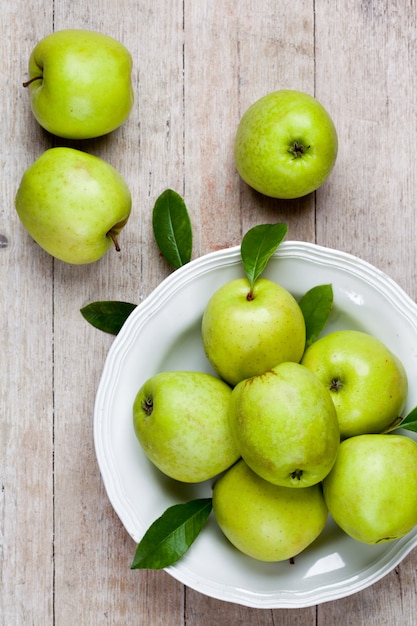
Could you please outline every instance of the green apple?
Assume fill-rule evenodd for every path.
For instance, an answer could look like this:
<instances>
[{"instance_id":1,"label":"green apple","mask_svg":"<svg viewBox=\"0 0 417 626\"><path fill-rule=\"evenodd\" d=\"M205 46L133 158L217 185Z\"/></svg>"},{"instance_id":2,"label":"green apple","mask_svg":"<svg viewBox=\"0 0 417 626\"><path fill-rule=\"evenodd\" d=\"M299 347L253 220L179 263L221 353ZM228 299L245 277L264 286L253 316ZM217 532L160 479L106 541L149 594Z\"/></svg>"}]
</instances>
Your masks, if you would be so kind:
<instances>
[{"instance_id":1,"label":"green apple","mask_svg":"<svg viewBox=\"0 0 417 626\"><path fill-rule=\"evenodd\" d=\"M342 438L368 433L381 433L400 415L405 405L408 389L406 372L400 360L378 339L370 334L359 331L347 329L333 332L320 338L306 350L301 363L313 372L329 390L336 408Z\"/></svg>"},{"instance_id":2,"label":"green apple","mask_svg":"<svg viewBox=\"0 0 417 626\"><path fill-rule=\"evenodd\" d=\"M15 199L15 206L21 221L32 237L41 247L54 257L71 264L85 264L93 262L101 258L112 244L119 250L117 236L129 218L131 207L131 196L128 186L120 174L108 163L99 157L71 148L57 147L45 151L23 174Z\"/></svg>"},{"instance_id":3,"label":"green apple","mask_svg":"<svg viewBox=\"0 0 417 626\"><path fill-rule=\"evenodd\" d=\"M73 139L84 139L97 137L108 133L119 127L127 118L133 106L133 92L131 80L132 58L127 49L112 37L93 31L76 29L60 30L49 35L37 43L30 56L29 63L29 80L23 84L29 88L32 111L39 124L49 132L61 137Z\"/></svg>"},{"instance_id":4,"label":"green apple","mask_svg":"<svg viewBox=\"0 0 417 626\"><path fill-rule=\"evenodd\" d=\"M251 291L248 278L238 278L223 285L211 297L204 311L201 330L204 350L214 370L226 381L233 386L242 380L262 373L281 362L288 361L300 361L304 352L306 336L304 317L296 300L284 287L268 279L257 279Z\"/></svg>"},{"instance_id":5,"label":"green apple","mask_svg":"<svg viewBox=\"0 0 417 626\"><path fill-rule=\"evenodd\" d=\"M213 510L217 523L224 534L235 547L245 554L260 561L271 562L291 559L310 545L321 533L327 520L328 512L322 493L320 484L302 489L294 489L274 485L263 479L251 470L244 461L240 460L216 481L213 488Z\"/></svg>"},{"instance_id":6,"label":"green apple","mask_svg":"<svg viewBox=\"0 0 417 626\"><path fill-rule=\"evenodd\" d=\"M343 441L340 445L336 461L331 471L323 482L323 492L329 510L333 518L343 531L356 540L368 544L374 544L392 541L405 535L417 525L417 443L407 436L388 434L366 434L352 437Z\"/></svg>"},{"instance_id":7,"label":"green apple","mask_svg":"<svg viewBox=\"0 0 417 626\"><path fill-rule=\"evenodd\" d=\"M301 197L315 190L325 182L334 167L338 149L338 139L334 124L329 114L315 98L303 92L292 90L280 90L263 96L248 108L240 121L235 138L234 153L237 170L244 181L258 192L274 198L289 199Z\"/></svg>"},{"instance_id":8,"label":"green apple","mask_svg":"<svg viewBox=\"0 0 417 626\"><path fill-rule=\"evenodd\" d=\"M318 483L328 474L336 458L339 445L339 428L335 409L330 394L317 377L301 364L287 362L282 363L261 375L242 381L233 389L229 410L230 424L241 456L253 471L266 480L274 484L294 488L307 487Z\"/></svg>"},{"instance_id":9,"label":"green apple","mask_svg":"<svg viewBox=\"0 0 417 626\"><path fill-rule=\"evenodd\" d=\"M152 463L168 476L181 482L192 483L208 480L229 467L238 459L239 455L228 421L228 407L232 389L223 381L207 373L186 371L169 371L156 374L145 382L137 393L133 407L133 423L136 436L144 451Z\"/></svg>"}]
</instances>

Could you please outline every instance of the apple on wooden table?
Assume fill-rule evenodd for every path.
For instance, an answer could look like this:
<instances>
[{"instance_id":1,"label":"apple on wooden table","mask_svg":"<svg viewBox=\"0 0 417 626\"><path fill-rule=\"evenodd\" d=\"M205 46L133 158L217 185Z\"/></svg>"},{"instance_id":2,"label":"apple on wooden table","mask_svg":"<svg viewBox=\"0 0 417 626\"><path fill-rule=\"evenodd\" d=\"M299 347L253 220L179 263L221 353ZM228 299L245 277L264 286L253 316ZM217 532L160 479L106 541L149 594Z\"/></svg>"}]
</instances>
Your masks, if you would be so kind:
<instances>
[{"instance_id":1,"label":"apple on wooden table","mask_svg":"<svg viewBox=\"0 0 417 626\"><path fill-rule=\"evenodd\" d=\"M328 178L335 164L338 150L338 139L335 126L329 114L319 101L309 94L294 90L279 90L263 96L248 108L239 123L235 139L234 150L235 163L239 174L247 184L262 194L275 198L290 199L301 197L319 188Z\"/></svg>"},{"instance_id":2,"label":"apple on wooden table","mask_svg":"<svg viewBox=\"0 0 417 626\"><path fill-rule=\"evenodd\" d=\"M29 63L29 79L23 84L29 88L32 112L40 125L51 133L64 138L75 139L84 139L98 137L113 131L125 121L131 112L134 99L131 78L132 58L125 46L110 36L97 32L79 29L67 29L50 34L37 43L30 56Z\"/></svg>"},{"instance_id":3,"label":"apple on wooden table","mask_svg":"<svg viewBox=\"0 0 417 626\"><path fill-rule=\"evenodd\" d=\"M131 209L131 195L127 184L118 171L106 161L98 157L72 148L59 147L46 150L24 173L15 197L15 206L21 221L34 240L51 255L65 262L73 264L86 264L99 260L113 244L119 251L118 235L128 220Z\"/></svg>"}]
</instances>

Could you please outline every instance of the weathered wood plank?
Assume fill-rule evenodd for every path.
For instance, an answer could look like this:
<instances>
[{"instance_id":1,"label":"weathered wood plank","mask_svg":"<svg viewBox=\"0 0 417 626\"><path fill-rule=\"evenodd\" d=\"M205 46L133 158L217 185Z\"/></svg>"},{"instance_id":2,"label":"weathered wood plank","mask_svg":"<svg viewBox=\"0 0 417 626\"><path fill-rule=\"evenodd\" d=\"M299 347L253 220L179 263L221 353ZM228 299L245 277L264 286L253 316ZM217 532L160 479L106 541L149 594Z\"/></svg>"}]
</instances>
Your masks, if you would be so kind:
<instances>
[{"instance_id":1,"label":"weathered wood plank","mask_svg":"<svg viewBox=\"0 0 417 626\"><path fill-rule=\"evenodd\" d=\"M0 100L0 116L2 120L2 133L0 231L7 241L7 246L0 248L0 300L2 304L1 323L1 377L0 472L1 480L0 503L0 621L3 625L53 623L53 481L52 470L53 448L53 362L51 335L53 324L52 304L53 290L53 264L51 259L42 254L21 226L14 210L14 197L23 172L42 147L44 139L38 128L32 126L28 99L22 84L26 77L28 49L40 33L35 23L38 12L29 6L24 12L17 2L0 7L0 23L2 32L6 34L0 41L1 54L6 64L7 85ZM41 19L51 23L51 11L45 2Z\"/></svg>"}]
</instances>

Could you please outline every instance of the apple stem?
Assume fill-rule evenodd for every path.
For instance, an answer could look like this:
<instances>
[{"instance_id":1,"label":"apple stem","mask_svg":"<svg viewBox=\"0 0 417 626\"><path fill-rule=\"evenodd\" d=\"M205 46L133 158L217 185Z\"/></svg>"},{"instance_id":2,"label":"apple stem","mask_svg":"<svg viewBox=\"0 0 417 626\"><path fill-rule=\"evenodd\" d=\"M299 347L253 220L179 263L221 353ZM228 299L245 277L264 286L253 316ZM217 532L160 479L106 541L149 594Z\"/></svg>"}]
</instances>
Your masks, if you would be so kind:
<instances>
[{"instance_id":1,"label":"apple stem","mask_svg":"<svg viewBox=\"0 0 417 626\"><path fill-rule=\"evenodd\" d=\"M117 252L120 252L120 246L118 242L117 235L114 231L110 230L107 234L112 240L115 248Z\"/></svg>"},{"instance_id":2,"label":"apple stem","mask_svg":"<svg viewBox=\"0 0 417 626\"><path fill-rule=\"evenodd\" d=\"M309 150L310 146L305 146L297 141L295 141L292 145L288 150L288 152L292 154L294 159L299 158L300 158Z\"/></svg>"},{"instance_id":3,"label":"apple stem","mask_svg":"<svg viewBox=\"0 0 417 626\"><path fill-rule=\"evenodd\" d=\"M246 297L246 298L248 301L252 301L254 300L254 296L252 291L249 291Z\"/></svg>"},{"instance_id":4,"label":"apple stem","mask_svg":"<svg viewBox=\"0 0 417 626\"><path fill-rule=\"evenodd\" d=\"M343 385L342 381L338 378L333 378L330 385L329 390L332 392L338 392L342 389Z\"/></svg>"},{"instance_id":5,"label":"apple stem","mask_svg":"<svg viewBox=\"0 0 417 626\"><path fill-rule=\"evenodd\" d=\"M42 80L42 76L35 76L29 80L22 83L25 88L27 87L33 82L37 80Z\"/></svg>"},{"instance_id":6,"label":"apple stem","mask_svg":"<svg viewBox=\"0 0 417 626\"><path fill-rule=\"evenodd\" d=\"M144 411L148 416L152 414L153 408L153 400L150 396L146 396L143 402L142 403L142 408Z\"/></svg>"}]
</instances>

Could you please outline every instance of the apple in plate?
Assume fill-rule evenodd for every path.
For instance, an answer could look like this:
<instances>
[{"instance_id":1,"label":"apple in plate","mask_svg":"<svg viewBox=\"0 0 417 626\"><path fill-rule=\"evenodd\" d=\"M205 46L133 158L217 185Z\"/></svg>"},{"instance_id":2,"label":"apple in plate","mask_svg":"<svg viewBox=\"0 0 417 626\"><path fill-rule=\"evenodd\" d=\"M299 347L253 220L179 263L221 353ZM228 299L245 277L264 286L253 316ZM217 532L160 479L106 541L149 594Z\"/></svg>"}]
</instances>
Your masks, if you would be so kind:
<instances>
[{"instance_id":1,"label":"apple in plate","mask_svg":"<svg viewBox=\"0 0 417 626\"><path fill-rule=\"evenodd\" d=\"M114 130L126 120L132 108L134 99L131 79L132 59L126 47L110 36L93 31L78 29L67 29L50 34L37 43L29 57L29 79L23 84L29 88L32 112L40 125L51 133L64 138L75 139L85 139L101 136Z\"/></svg>"},{"instance_id":2,"label":"apple in plate","mask_svg":"<svg viewBox=\"0 0 417 626\"><path fill-rule=\"evenodd\" d=\"M404 367L398 357L391 352L379 339L365 332L347 329L332 332L320 338L307 348L301 362L317 376L330 392L335 405L342 439L359 434L382 432L400 416L406 402L408 388L407 377Z\"/></svg>"},{"instance_id":3,"label":"apple in plate","mask_svg":"<svg viewBox=\"0 0 417 626\"><path fill-rule=\"evenodd\" d=\"M327 520L328 512L320 485L297 489L273 485L253 472L243 460L239 460L236 464L225 472L215 483L213 489L213 511L217 522L223 533L234 546L245 554L255 559L266 562L281 561L292 558L308 547L321 533Z\"/></svg>"},{"instance_id":4,"label":"apple in plate","mask_svg":"<svg viewBox=\"0 0 417 626\"><path fill-rule=\"evenodd\" d=\"M287 199L298 198L314 191L326 181L334 167L338 149L338 139L335 126L329 114L319 101L309 94L294 90L278 90L262 97L249 107L240 120L235 138L234 149L235 164L242 179L250 186L262 194L275 198Z\"/></svg>"},{"instance_id":5,"label":"apple in plate","mask_svg":"<svg viewBox=\"0 0 417 626\"><path fill-rule=\"evenodd\" d=\"M189 371L158 372L145 382L137 392L133 407L133 423L136 436L144 452L152 463L166 475L176 480L187 483L194 483L208 480L228 468L238 459L239 455L228 421L228 407L232 389L223 381L209 374Z\"/></svg>"},{"instance_id":6,"label":"apple in plate","mask_svg":"<svg viewBox=\"0 0 417 626\"><path fill-rule=\"evenodd\" d=\"M247 278L241 277L228 282L215 291L205 308L202 320L201 333L205 352L213 368L221 378L233 386L242 380L262 373L283 361L299 361L302 357L305 347L306 333L304 317L296 300L285 288L271 280L258 278L251 289Z\"/></svg>"},{"instance_id":7,"label":"apple in plate","mask_svg":"<svg viewBox=\"0 0 417 626\"><path fill-rule=\"evenodd\" d=\"M303 488L319 483L329 472L335 461L340 441L337 415L329 392L314 374L300 364L287 362L282 363L262 374L240 382L233 390L229 407L229 417L232 430L241 456L252 470L266 480L276 485L294 488Z\"/></svg>"},{"instance_id":8,"label":"apple in plate","mask_svg":"<svg viewBox=\"0 0 417 626\"><path fill-rule=\"evenodd\" d=\"M365 434L348 438L340 444L336 461L332 469L323 482L323 491L326 503L333 518L343 531L353 538L365 544L375 544L393 541L404 536L417 525L417 443L407 436L390 434Z\"/></svg>"},{"instance_id":9,"label":"apple in plate","mask_svg":"<svg viewBox=\"0 0 417 626\"><path fill-rule=\"evenodd\" d=\"M15 197L15 207L21 221L34 240L47 252L58 259L71 264L85 264L94 262L101 258L112 244L119 250L118 235L128 220L131 209L131 195L127 184L118 171L107 162L98 157L72 148L58 147L46 150L24 173Z\"/></svg>"}]
</instances>

